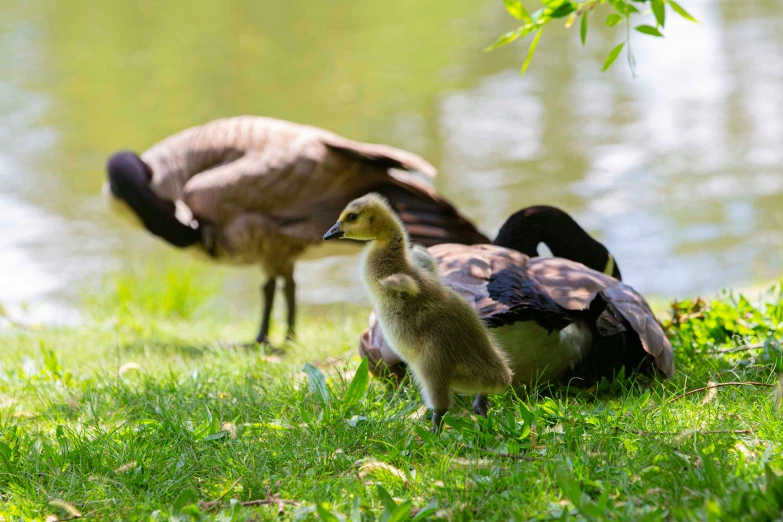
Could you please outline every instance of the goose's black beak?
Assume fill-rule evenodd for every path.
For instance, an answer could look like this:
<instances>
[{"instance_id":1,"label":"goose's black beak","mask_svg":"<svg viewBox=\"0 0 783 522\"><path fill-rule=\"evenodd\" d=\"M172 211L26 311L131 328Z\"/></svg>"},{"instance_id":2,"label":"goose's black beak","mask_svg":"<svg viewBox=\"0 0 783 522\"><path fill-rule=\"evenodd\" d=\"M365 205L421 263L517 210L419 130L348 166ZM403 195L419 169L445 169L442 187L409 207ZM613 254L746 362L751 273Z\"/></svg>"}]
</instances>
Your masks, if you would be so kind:
<instances>
[{"instance_id":1,"label":"goose's black beak","mask_svg":"<svg viewBox=\"0 0 783 522\"><path fill-rule=\"evenodd\" d=\"M341 225L340 221L336 222L327 232L323 237L324 240L328 240L341 238L346 234L340 229Z\"/></svg>"}]
</instances>

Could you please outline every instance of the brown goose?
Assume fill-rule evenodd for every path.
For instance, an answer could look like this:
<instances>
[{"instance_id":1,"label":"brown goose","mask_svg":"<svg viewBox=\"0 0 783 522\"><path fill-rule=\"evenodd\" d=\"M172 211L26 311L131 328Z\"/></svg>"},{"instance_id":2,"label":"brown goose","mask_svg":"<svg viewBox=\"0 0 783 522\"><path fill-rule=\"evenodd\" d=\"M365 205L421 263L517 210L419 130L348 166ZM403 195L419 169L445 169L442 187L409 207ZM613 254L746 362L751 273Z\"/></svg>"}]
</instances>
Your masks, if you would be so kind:
<instances>
[{"instance_id":1,"label":"brown goose","mask_svg":"<svg viewBox=\"0 0 783 522\"><path fill-rule=\"evenodd\" d=\"M505 351L510 355L515 384L570 383L578 387L587 387L604 377L611 377L622 365L628 370L669 377L674 373L672 348L646 302L635 290L616 279L577 262L559 258L532 258L516 250L495 245L470 246L447 244L433 247L428 250L436 259L440 276L445 283L469 301L495 332ZM370 318L370 327L360 337L360 355L367 355L376 375L393 374L398 381L405 375L405 367L388 346L373 314ZM598 243L579 227L581 234L571 238L572 243ZM527 221L518 221L519 212L513 216L517 227L526 225ZM503 228L515 228L512 222Z\"/></svg>"},{"instance_id":2,"label":"brown goose","mask_svg":"<svg viewBox=\"0 0 783 522\"><path fill-rule=\"evenodd\" d=\"M219 262L260 265L269 280L262 286L263 314L256 342L267 342L277 278L283 278L288 311L288 337L293 336L296 314L294 271L295 260L310 246L321 242L322 234L348 202L360 195L372 191L385 195L402 220L414 241L428 246L443 243L481 243L489 241L447 201L438 196L426 179L436 176L435 168L417 155L387 146L356 142L319 128L263 117L245 116L217 120L181 131L152 146L140 156L132 152L118 152L108 160L108 193L128 205L149 231L177 247L195 247Z\"/></svg>"}]
</instances>

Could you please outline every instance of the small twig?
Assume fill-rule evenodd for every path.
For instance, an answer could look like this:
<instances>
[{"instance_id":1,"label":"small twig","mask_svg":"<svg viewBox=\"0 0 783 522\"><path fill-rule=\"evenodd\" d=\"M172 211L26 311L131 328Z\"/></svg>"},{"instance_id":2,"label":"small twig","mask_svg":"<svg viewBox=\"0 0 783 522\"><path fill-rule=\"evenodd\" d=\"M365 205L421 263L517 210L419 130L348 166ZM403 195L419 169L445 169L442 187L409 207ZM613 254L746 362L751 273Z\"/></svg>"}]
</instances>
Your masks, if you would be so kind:
<instances>
[{"instance_id":1,"label":"small twig","mask_svg":"<svg viewBox=\"0 0 783 522\"><path fill-rule=\"evenodd\" d=\"M715 354L720 353L720 354L733 353L743 351L747 351L755 349L761 349L764 347L764 343L757 344L753 344L745 345L737 347L723 349L719 349L708 352L711 354Z\"/></svg>"},{"instance_id":2,"label":"small twig","mask_svg":"<svg viewBox=\"0 0 783 522\"><path fill-rule=\"evenodd\" d=\"M737 430L722 430L695 431L693 432L706 435L709 434L752 434L754 430L748 429L739 429ZM690 430L684 430L681 432L647 432L639 430L635 430L636 434L640 436L676 436L681 435Z\"/></svg>"},{"instance_id":3,"label":"small twig","mask_svg":"<svg viewBox=\"0 0 783 522\"><path fill-rule=\"evenodd\" d=\"M297 501L286 499L282 499L273 498L269 499L264 499L245 501L238 503L244 507L259 505L276 505L280 503L296 506L300 506L302 504Z\"/></svg>"},{"instance_id":4,"label":"small twig","mask_svg":"<svg viewBox=\"0 0 783 522\"><path fill-rule=\"evenodd\" d=\"M773 387L777 385L759 382L741 381L739 382L729 382L717 383L689 391L676 396L675 397L664 402L661 406L663 406L680 399L686 396L716 388L727 386L736 386L747 385L767 387Z\"/></svg>"},{"instance_id":5,"label":"small twig","mask_svg":"<svg viewBox=\"0 0 783 522\"><path fill-rule=\"evenodd\" d=\"M212 501L206 502L203 505L203 509L207 511L212 509L217 506L222 499L230 492L231 492L242 479L241 475L225 492L216 499Z\"/></svg>"},{"instance_id":6,"label":"small twig","mask_svg":"<svg viewBox=\"0 0 783 522\"><path fill-rule=\"evenodd\" d=\"M239 502L239 505L245 507L263 505L277 505L279 512L282 512L285 504L296 506L301 506L300 502L293 500L279 498L277 494L273 495L268 490L266 499L260 499L244 501ZM204 511L209 511L216 508L224 497L238 484L242 477L240 477L218 498L212 501L206 502L202 502L201 506Z\"/></svg>"}]
</instances>

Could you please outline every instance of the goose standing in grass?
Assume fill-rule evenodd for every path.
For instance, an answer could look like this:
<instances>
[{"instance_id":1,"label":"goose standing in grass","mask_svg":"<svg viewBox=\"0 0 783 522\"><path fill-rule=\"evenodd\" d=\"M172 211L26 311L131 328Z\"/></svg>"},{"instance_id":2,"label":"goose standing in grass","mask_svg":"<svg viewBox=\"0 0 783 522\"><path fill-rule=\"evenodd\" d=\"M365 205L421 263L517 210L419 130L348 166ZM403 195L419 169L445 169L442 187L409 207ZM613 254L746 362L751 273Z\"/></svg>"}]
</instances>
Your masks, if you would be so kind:
<instances>
[{"instance_id":1,"label":"goose standing in grass","mask_svg":"<svg viewBox=\"0 0 783 522\"><path fill-rule=\"evenodd\" d=\"M377 194L369 194L350 203L341 214L336 224L324 235L324 239L346 238L367 241L363 262L365 283L377 312L378 322L395 354L407 363L420 389L423 400L433 412L433 431L439 431L442 418L451 403L452 392L478 394L473 408L476 413L486 416L486 393L500 393L510 385L512 377L505 354L499 349L474 308L455 292L440 282L435 271L435 262L424 249L417 249L412 256L409 238L402 223L385 200Z\"/></svg>"},{"instance_id":2,"label":"goose standing in grass","mask_svg":"<svg viewBox=\"0 0 783 522\"><path fill-rule=\"evenodd\" d=\"M587 388L604 377L610 378L624 366L628 372L637 371L669 378L675 372L671 345L645 300L633 288L599 271L605 268L619 277L619 270L605 247L591 237L563 212L552 207L532 207L513 214L502 228L494 245L468 246L449 244L432 247L428 251L435 258L441 280L464 297L476 310L493 331L510 358L515 384L533 385L541 383L566 384ZM373 373L380 376L393 375L399 383L406 371L404 363L390 348L374 313L370 318L370 327L360 337L360 355L368 357ZM531 257L542 242L557 255L566 247L569 255L592 264L595 270L578 262L560 258Z\"/></svg>"},{"instance_id":3,"label":"goose standing in grass","mask_svg":"<svg viewBox=\"0 0 783 522\"><path fill-rule=\"evenodd\" d=\"M353 141L322 129L269 118L244 116L217 120L179 132L154 145L140 156L128 151L116 153L108 161L107 193L128 206L150 232L177 247L194 247L218 262L259 265L269 278L261 288L264 309L256 342L267 343L277 279L282 277L288 309L288 337L294 334L296 308L294 273L295 261L307 248L320 242L323 231L351 199L373 190L387 197L416 242L430 246L441 243L483 243L488 241L422 178L433 178L436 172L433 166L415 154L387 146Z\"/></svg>"}]
</instances>

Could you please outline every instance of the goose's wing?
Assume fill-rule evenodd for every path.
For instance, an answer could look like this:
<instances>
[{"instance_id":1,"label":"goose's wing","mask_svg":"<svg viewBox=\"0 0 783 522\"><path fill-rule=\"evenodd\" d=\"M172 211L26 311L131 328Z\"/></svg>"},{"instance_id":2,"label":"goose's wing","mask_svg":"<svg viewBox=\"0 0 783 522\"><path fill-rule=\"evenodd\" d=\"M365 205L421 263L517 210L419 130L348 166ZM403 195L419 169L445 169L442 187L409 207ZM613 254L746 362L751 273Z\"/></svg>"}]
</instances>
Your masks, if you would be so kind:
<instances>
[{"instance_id":1,"label":"goose's wing","mask_svg":"<svg viewBox=\"0 0 783 522\"><path fill-rule=\"evenodd\" d=\"M628 285L576 262L560 258L536 258L529 261L528 268L529 274L559 306L569 310L586 312L594 319L597 333L606 338L619 334L626 335L630 330L635 333L643 351L652 356L659 371L666 377L670 377L674 374L673 351L669 341L644 298ZM636 344L630 339L612 353L611 357L623 358L622 349L632 349L628 343Z\"/></svg>"},{"instance_id":2,"label":"goose's wing","mask_svg":"<svg viewBox=\"0 0 783 522\"><path fill-rule=\"evenodd\" d=\"M429 178L434 178L437 173L435 167L421 157L413 153L385 145L357 142L338 135L331 135L324 138L324 144L333 152L356 160L373 164L380 168L391 169L397 169L407 171L416 171Z\"/></svg>"},{"instance_id":3,"label":"goose's wing","mask_svg":"<svg viewBox=\"0 0 783 522\"><path fill-rule=\"evenodd\" d=\"M489 243L489 239L476 229L472 223L465 218L426 181L416 174L393 170L380 177L375 175L373 184L359 184L354 190L303 201L274 213L273 217L281 223L281 231L309 241L320 241L324 233L335 223L341 212L350 201L369 192L375 192L387 198L394 211L399 215L413 243L429 246L445 243L462 243L466 244Z\"/></svg>"},{"instance_id":4,"label":"goose's wing","mask_svg":"<svg viewBox=\"0 0 783 522\"><path fill-rule=\"evenodd\" d=\"M672 346L644 298L628 285L622 283L604 290L599 294L607 302L607 309L611 311L614 319L619 314L638 335L644 351L652 356L659 371L666 377L672 377L674 373L674 360ZM605 321L611 328L619 322L615 319Z\"/></svg>"},{"instance_id":5,"label":"goose's wing","mask_svg":"<svg viewBox=\"0 0 783 522\"><path fill-rule=\"evenodd\" d=\"M243 214L261 214L270 224L276 222L280 235L317 242L350 200L374 190L387 197L395 210L400 214L414 241L427 245L449 242L479 243L490 241L445 200L438 195L428 180L437 174L435 168L418 155L388 146L355 142L319 128L268 118L245 116L218 120L177 133L157 144L143 154L142 159L154 170L151 186L158 196L171 201L183 200L197 220L223 226Z\"/></svg>"},{"instance_id":6,"label":"goose's wing","mask_svg":"<svg viewBox=\"0 0 783 522\"><path fill-rule=\"evenodd\" d=\"M446 244L432 247L428 250L437 260L442 281L472 304L489 327L494 328L522 321L534 321L548 330L560 330L572 322L567 310L558 305L535 280L527 276L527 268L530 258L514 250L491 245L470 245Z\"/></svg>"}]
</instances>

